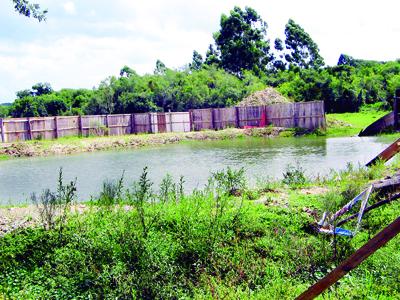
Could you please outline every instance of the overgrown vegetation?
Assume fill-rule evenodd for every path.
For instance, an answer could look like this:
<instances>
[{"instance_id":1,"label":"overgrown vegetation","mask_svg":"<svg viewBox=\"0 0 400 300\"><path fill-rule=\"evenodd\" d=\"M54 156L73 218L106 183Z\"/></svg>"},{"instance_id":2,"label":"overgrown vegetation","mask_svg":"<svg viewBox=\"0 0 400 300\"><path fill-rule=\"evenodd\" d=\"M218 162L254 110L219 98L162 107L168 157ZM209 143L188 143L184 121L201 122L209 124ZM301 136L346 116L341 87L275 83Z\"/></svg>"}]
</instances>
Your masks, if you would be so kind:
<instances>
[{"instance_id":1,"label":"overgrown vegetation","mask_svg":"<svg viewBox=\"0 0 400 300\"><path fill-rule=\"evenodd\" d=\"M57 228L40 227L17 230L0 238L0 294L12 298L55 298L60 299L81 298L158 299L173 298L226 298L277 299L293 298L331 269L397 216L400 205L396 202L377 209L365 216L362 230L354 239L338 238L334 248L330 237L313 233L309 227L326 207L334 211L372 180L385 176L399 166L398 162L388 168L381 164L369 170L349 165L346 169L309 182L305 187L328 186L330 191L323 195L306 194L298 185L288 190L284 182L264 181L252 192L269 199L264 206L248 200L247 187L244 183L242 170L226 170L215 173L204 190L196 190L189 194L184 194L182 177L177 183L171 176L165 177L159 189L154 188L146 168L137 182L126 184L123 179L106 182L98 199L100 205L88 205L84 212L76 213L73 209L66 218L61 240ZM400 238L395 238L330 290L325 296L330 299L357 298L397 298L400 294L398 279L400 264L398 253ZM303 178L298 167L295 172L297 178ZM283 201L280 197L285 192L288 198Z\"/></svg>"}]
</instances>

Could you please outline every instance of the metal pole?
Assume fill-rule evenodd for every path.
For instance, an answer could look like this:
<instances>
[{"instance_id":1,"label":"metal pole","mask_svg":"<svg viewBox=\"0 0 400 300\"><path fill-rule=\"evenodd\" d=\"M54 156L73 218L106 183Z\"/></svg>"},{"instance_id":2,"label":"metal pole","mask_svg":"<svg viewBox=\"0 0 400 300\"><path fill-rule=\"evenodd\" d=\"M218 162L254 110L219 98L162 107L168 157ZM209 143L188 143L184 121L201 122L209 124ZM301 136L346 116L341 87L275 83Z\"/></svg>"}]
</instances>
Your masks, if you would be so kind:
<instances>
[{"instance_id":1,"label":"metal pole","mask_svg":"<svg viewBox=\"0 0 400 300\"><path fill-rule=\"evenodd\" d=\"M383 246L393 238L400 232L400 216L397 219L381 231L370 240L336 268L323 278L312 286L298 297L295 299L299 300L303 300L314 299L324 291L335 283L349 272L355 268L376 251Z\"/></svg>"}]
</instances>

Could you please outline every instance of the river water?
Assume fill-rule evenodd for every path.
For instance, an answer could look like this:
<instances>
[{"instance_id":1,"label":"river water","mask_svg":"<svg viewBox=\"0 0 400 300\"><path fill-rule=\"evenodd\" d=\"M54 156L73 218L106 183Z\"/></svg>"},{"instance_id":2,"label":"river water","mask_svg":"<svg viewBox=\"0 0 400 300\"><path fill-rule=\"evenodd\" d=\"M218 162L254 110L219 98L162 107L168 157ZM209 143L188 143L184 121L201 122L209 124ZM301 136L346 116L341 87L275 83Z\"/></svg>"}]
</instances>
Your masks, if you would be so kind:
<instances>
[{"instance_id":1,"label":"river water","mask_svg":"<svg viewBox=\"0 0 400 300\"><path fill-rule=\"evenodd\" d=\"M332 169L338 170L345 167L348 162L365 164L393 141L393 137L347 137L343 138L307 137L301 138L282 138L272 139L250 138L221 141L199 141L173 145L168 145L129 150L76 154L75 155L16 159L0 162L0 204L14 204L27 202L32 192L39 192L46 188L55 189L59 170L62 166L65 180L77 179L78 194L79 200L87 200L92 195L97 195L102 183L106 179L117 179L125 169L125 183L128 184L137 179L145 166L149 166L149 176L157 185L167 173L178 179L180 175L184 176L186 191L203 187L211 172L223 169L229 166L235 168L244 167L250 183L255 183L257 178L281 178L288 164L299 164L309 176L325 175Z\"/></svg>"}]
</instances>

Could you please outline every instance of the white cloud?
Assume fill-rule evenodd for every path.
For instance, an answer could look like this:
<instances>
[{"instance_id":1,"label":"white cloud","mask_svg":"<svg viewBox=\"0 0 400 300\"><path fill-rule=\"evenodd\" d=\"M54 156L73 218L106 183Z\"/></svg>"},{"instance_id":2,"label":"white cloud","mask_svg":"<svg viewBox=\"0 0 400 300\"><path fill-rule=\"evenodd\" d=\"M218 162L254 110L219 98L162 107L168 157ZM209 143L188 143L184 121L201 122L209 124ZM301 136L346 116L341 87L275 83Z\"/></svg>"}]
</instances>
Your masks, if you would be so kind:
<instances>
[{"instance_id":1,"label":"white cloud","mask_svg":"<svg viewBox=\"0 0 400 300\"><path fill-rule=\"evenodd\" d=\"M71 1L70 1L63 3L63 7L66 13L71 15L75 15L76 14L76 10L75 3Z\"/></svg>"}]
</instances>

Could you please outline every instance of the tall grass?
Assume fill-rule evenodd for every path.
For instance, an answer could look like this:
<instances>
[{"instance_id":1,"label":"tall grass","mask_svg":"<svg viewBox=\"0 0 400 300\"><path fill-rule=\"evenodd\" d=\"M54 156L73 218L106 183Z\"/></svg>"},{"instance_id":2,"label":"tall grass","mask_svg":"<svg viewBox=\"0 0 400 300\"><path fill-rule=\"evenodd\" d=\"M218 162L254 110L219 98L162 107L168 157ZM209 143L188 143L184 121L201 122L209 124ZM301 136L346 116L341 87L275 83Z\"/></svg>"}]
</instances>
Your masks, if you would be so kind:
<instances>
[{"instance_id":1,"label":"tall grass","mask_svg":"<svg viewBox=\"0 0 400 300\"><path fill-rule=\"evenodd\" d=\"M309 285L319 279L366 240L394 217L400 207L398 203L380 209L365 222L365 230L352 240L342 238L337 241L337 255L335 259L330 237L316 235L309 231L309 224L314 221L311 215L295 207L287 207L257 205L247 200L246 187L242 180L242 171L226 170L218 172L211 176L209 188L188 194L183 193L183 177L177 183L168 175L157 189L149 179L146 167L137 182L124 185L123 180L115 181L112 188L104 187L99 199L107 195L106 199L122 199L102 202L107 204L93 207L80 214L67 214L61 241L56 229L39 227L17 230L0 238L0 293L13 299L150 299L227 298L277 299L294 298ZM339 288L334 287L325 297L337 299L373 297L394 298L400 294L400 288L396 279L400 272L399 239L395 239L342 281ZM368 172L352 169L336 175L345 178L368 178ZM261 185L269 190L276 187L277 183Z\"/></svg>"}]
</instances>

